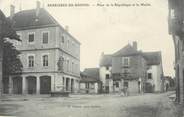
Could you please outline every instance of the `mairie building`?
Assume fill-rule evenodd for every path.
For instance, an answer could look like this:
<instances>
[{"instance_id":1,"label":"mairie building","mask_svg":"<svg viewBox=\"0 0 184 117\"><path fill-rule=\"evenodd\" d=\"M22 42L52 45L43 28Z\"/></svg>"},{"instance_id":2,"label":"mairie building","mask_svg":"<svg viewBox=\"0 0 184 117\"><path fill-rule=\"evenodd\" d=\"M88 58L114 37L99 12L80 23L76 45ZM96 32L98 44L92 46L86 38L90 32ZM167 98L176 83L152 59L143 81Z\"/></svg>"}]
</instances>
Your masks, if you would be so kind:
<instances>
[{"instance_id":1,"label":"mairie building","mask_svg":"<svg viewBox=\"0 0 184 117\"><path fill-rule=\"evenodd\" d=\"M21 53L19 57L23 65L23 70L21 75L16 73L12 74L7 81L8 83L8 89L9 89L8 93L13 94L47 94L51 92L58 91L67 91L73 93L77 93L79 89L80 71L80 42L73 37L68 31L68 30L62 27L45 9L40 7L40 3L38 1L37 4L36 9L27 10L23 10L15 13L15 7L11 5L10 17L13 22L13 26L22 41L23 42L15 42L14 45Z\"/></svg>"}]
</instances>

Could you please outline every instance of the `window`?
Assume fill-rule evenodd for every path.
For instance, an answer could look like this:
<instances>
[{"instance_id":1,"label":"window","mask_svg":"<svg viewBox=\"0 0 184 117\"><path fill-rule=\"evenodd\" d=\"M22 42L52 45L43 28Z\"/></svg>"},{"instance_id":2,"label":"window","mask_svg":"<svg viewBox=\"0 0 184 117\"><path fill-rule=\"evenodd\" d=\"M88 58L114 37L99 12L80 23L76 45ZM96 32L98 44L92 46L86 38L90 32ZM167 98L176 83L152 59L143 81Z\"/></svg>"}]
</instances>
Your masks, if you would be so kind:
<instances>
[{"instance_id":1,"label":"window","mask_svg":"<svg viewBox=\"0 0 184 117\"><path fill-rule=\"evenodd\" d=\"M124 83L124 87L128 87L128 82L126 80Z\"/></svg>"},{"instance_id":2,"label":"window","mask_svg":"<svg viewBox=\"0 0 184 117\"><path fill-rule=\"evenodd\" d=\"M62 43L64 43L65 42L65 38L63 34L62 36Z\"/></svg>"},{"instance_id":3,"label":"window","mask_svg":"<svg viewBox=\"0 0 184 117\"><path fill-rule=\"evenodd\" d=\"M23 43L20 41L16 41L16 45L21 45ZM20 40L22 40L22 35L19 33L16 34L18 35Z\"/></svg>"},{"instance_id":4,"label":"window","mask_svg":"<svg viewBox=\"0 0 184 117\"><path fill-rule=\"evenodd\" d=\"M129 57L123 57L122 60L122 65L128 67L129 65Z\"/></svg>"},{"instance_id":5,"label":"window","mask_svg":"<svg viewBox=\"0 0 184 117\"><path fill-rule=\"evenodd\" d=\"M75 47L73 40L72 42L72 50L74 53L75 48L74 50L74 45Z\"/></svg>"},{"instance_id":6,"label":"window","mask_svg":"<svg viewBox=\"0 0 184 117\"><path fill-rule=\"evenodd\" d=\"M29 43L33 43L34 41L34 33L30 33L28 37L28 41Z\"/></svg>"},{"instance_id":7,"label":"window","mask_svg":"<svg viewBox=\"0 0 184 117\"><path fill-rule=\"evenodd\" d=\"M72 72L74 72L74 62L72 62Z\"/></svg>"},{"instance_id":8,"label":"window","mask_svg":"<svg viewBox=\"0 0 184 117\"><path fill-rule=\"evenodd\" d=\"M34 56L28 56L28 67L34 67Z\"/></svg>"},{"instance_id":9,"label":"window","mask_svg":"<svg viewBox=\"0 0 184 117\"><path fill-rule=\"evenodd\" d=\"M67 71L69 71L69 60L67 60Z\"/></svg>"},{"instance_id":10,"label":"window","mask_svg":"<svg viewBox=\"0 0 184 117\"><path fill-rule=\"evenodd\" d=\"M48 55L43 55L42 57L43 65L44 67L48 66Z\"/></svg>"},{"instance_id":11,"label":"window","mask_svg":"<svg viewBox=\"0 0 184 117\"><path fill-rule=\"evenodd\" d=\"M148 79L152 79L152 73L148 73Z\"/></svg>"},{"instance_id":12,"label":"window","mask_svg":"<svg viewBox=\"0 0 184 117\"><path fill-rule=\"evenodd\" d=\"M110 77L110 75L108 74L106 74L106 79L109 79Z\"/></svg>"},{"instance_id":13,"label":"window","mask_svg":"<svg viewBox=\"0 0 184 117\"><path fill-rule=\"evenodd\" d=\"M175 19L176 18L174 9L171 9L170 15L171 19Z\"/></svg>"},{"instance_id":14,"label":"window","mask_svg":"<svg viewBox=\"0 0 184 117\"><path fill-rule=\"evenodd\" d=\"M49 36L48 32L43 32L42 34L43 44L48 44L48 40Z\"/></svg>"},{"instance_id":15,"label":"window","mask_svg":"<svg viewBox=\"0 0 184 117\"><path fill-rule=\"evenodd\" d=\"M69 43L70 43L68 39L67 41L67 48L69 48Z\"/></svg>"},{"instance_id":16,"label":"window","mask_svg":"<svg viewBox=\"0 0 184 117\"><path fill-rule=\"evenodd\" d=\"M119 86L119 83L117 82L116 81L115 85L118 89Z\"/></svg>"},{"instance_id":17,"label":"window","mask_svg":"<svg viewBox=\"0 0 184 117\"><path fill-rule=\"evenodd\" d=\"M86 88L89 89L89 83L86 83Z\"/></svg>"}]
</instances>

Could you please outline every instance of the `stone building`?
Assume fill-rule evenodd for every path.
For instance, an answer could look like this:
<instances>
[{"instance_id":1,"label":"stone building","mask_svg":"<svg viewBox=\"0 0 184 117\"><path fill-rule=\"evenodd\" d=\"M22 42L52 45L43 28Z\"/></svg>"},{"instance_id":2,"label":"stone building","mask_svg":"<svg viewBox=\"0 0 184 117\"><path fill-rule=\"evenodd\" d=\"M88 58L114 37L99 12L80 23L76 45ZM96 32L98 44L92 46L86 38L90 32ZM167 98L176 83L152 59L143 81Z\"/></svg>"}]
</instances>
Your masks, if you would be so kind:
<instances>
[{"instance_id":1,"label":"stone building","mask_svg":"<svg viewBox=\"0 0 184 117\"><path fill-rule=\"evenodd\" d=\"M146 80L146 69L147 71L146 61L142 55L142 53L141 52L137 50L137 43L133 41L133 45L131 45L129 44L117 52L113 54L112 63L112 71L113 81L117 83L114 83L114 89L117 88L121 91L124 87L128 87L129 93L139 93L143 92L143 90Z\"/></svg>"},{"instance_id":2,"label":"stone building","mask_svg":"<svg viewBox=\"0 0 184 117\"><path fill-rule=\"evenodd\" d=\"M102 83L102 92L107 92L105 93L113 92L113 85L112 82L113 84L112 76L112 72L111 74L112 68L112 55L107 55L103 53L102 52L99 68L99 74L100 80Z\"/></svg>"},{"instance_id":3,"label":"stone building","mask_svg":"<svg viewBox=\"0 0 184 117\"><path fill-rule=\"evenodd\" d=\"M21 37L22 42L14 43L15 47L22 53L19 57L23 65L23 70L22 75L12 74L8 81L9 83L9 93L18 94L46 94L52 91L61 91L78 92L79 88L80 72L80 42L77 40L53 18L44 8L40 8L40 2L37 2L37 9L25 10L15 13L15 7L11 5L11 13L10 18L14 23L14 27L17 33Z\"/></svg>"},{"instance_id":4,"label":"stone building","mask_svg":"<svg viewBox=\"0 0 184 117\"><path fill-rule=\"evenodd\" d=\"M147 83L152 82L151 87L155 86L155 91L160 90L161 84L161 77L163 73L163 71L161 59L161 52L143 52L138 50L137 47L137 42L133 42L133 44L132 45L128 44L124 47L118 51L113 54L110 55L102 54L100 62L100 66L99 70L100 78L102 82L102 88L104 92L111 92L109 93L116 92L121 92L125 87L129 87L128 88L129 93L141 93L146 91L147 89ZM150 76L150 73L153 77L149 79L148 80L148 76ZM150 80L149 82L147 81Z\"/></svg>"},{"instance_id":5,"label":"stone building","mask_svg":"<svg viewBox=\"0 0 184 117\"><path fill-rule=\"evenodd\" d=\"M175 63L174 70L175 68L176 85L176 101L179 103L184 103L184 30L183 26L184 27L183 23L184 19L184 10L183 6L184 4L183 0L168 0L169 6L169 16L168 20L169 24L169 34L172 35L173 40L174 44L175 52Z\"/></svg>"},{"instance_id":6,"label":"stone building","mask_svg":"<svg viewBox=\"0 0 184 117\"><path fill-rule=\"evenodd\" d=\"M147 70L147 77L146 86L147 84L146 92L163 92L164 90L164 79L163 74L162 59L161 52L159 51L157 52L144 52L143 55L147 62L148 69ZM148 88L149 87L151 88Z\"/></svg>"},{"instance_id":7,"label":"stone building","mask_svg":"<svg viewBox=\"0 0 184 117\"><path fill-rule=\"evenodd\" d=\"M81 73L80 88L80 93L85 93L96 94L101 92L101 82L99 78L99 69L97 68L87 68L82 72Z\"/></svg>"}]
</instances>

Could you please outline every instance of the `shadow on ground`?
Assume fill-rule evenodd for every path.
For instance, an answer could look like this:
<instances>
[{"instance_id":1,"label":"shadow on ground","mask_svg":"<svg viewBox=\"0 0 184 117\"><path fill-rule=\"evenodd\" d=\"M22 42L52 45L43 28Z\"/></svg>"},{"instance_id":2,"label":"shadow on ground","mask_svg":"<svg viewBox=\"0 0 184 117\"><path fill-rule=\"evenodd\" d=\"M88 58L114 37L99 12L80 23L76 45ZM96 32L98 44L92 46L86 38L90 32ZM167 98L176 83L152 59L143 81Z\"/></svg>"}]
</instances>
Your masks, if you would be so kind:
<instances>
[{"instance_id":1,"label":"shadow on ground","mask_svg":"<svg viewBox=\"0 0 184 117\"><path fill-rule=\"evenodd\" d=\"M152 107L148 105L143 105L141 106L140 104L139 106L133 107L128 108L126 109L128 113L128 117L156 117L156 114L158 110L156 107Z\"/></svg>"},{"instance_id":2,"label":"shadow on ground","mask_svg":"<svg viewBox=\"0 0 184 117\"><path fill-rule=\"evenodd\" d=\"M0 115L3 116L11 116L12 114L10 113L17 111L19 107L20 108L21 107L15 104L0 104Z\"/></svg>"}]
</instances>

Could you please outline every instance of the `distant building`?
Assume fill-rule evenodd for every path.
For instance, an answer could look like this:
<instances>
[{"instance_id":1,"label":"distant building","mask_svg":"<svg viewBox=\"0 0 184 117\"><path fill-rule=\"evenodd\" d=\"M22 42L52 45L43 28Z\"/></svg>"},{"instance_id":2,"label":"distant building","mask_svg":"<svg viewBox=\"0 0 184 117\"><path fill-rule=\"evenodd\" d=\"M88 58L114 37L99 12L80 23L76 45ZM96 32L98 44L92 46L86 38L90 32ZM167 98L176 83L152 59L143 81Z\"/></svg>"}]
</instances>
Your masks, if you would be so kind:
<instances>
[{"instance_id":1,"label":"distant building","mask_svg":"<svg viewBox=\"0 0 184 117\"><path fill-rule=\"evenodd\" d=\"M146 71L147 69L146 62L140 51L137 50L137 43L135 42L134 41L133 45L128 44L125 47L113 54L112 63L112 72L114 84L114 89L118 88L119 85L119 90L121 90L125 87L129 87L128 88L129 93L139 93L143 92L144 84L145 86L146 76Z\"/></svg>"},{"instance_id":2,"label":"distant building","mask_svg":"<svg viewBox=\"0 0 184 117\"><path fill-rule=\"evenodd\" d=\"M82 72L81 73L80 88L80 93L89 93L91 94L96 93L100 93L101 89L101 82L99 78L99 69L97 68L87 68Z\"/></svg>"},{"instance_id":3,"label":"distant building","mask_svg":"<svg viewBox=\"0 0 184 117\"><path fill-rule=\"evenodd\" d=\"M17 33L21 37L22 42L14 43L15 47L21 52L20 59L23 65L23 71L22 75L12 74L8 82L10 88L9 93L18 94L46 94L52 91L62 91L77 92L79 91L80 69L80 42L77 40L66 30L44 9L40 8L40 4L38 1L36 9L26 10L21 11L17 13L14 13L14 6L11 7L11 13L10 17L14 23L14 27Z\"/></svg>"},{"instance_id":4,"label":"distant building","mask_svg":"<svg viewBox=\"0 0 184 117\"><path fill-rule=\"evenodd\" d=\"M150 89L151 87L150 91L148 88L147 91L148 92L160 92L164 91L164 79L163 74L162 59L161 52L144 52L143 55L147 62L148 69L147 72L147 85L151 84L149 85L151 86Z\"/></svg>"},{"instance_id":5,"label":"distant building","mask_svg":"<svg viewBox=\"0 0 184 117\"><path fill-rule=\"evenodd\" d=\"M176 86L175 85L175 79L170 76L164 76L164 79L165 83L164 81L165 86L164 84L165 88L164 86L165 90L166 91L170 91L175 90Z\"/></svg>"},{"instance_id":6,"label":"distant building","mask_svg":"<svg viewBox=\"0 0 184 117\"><path fill-rule=\"evenodd\" d=\"M112 92L113 92L113 86L112 82L113 84L112 77L112 55L104 55L104 53L102 53L99 68L99 75L100 79L102 82L102 91L107 93Z\"/></svg>"},{"instance_id":7,"label":"distant building","mask_svg":"<svg viewBox=\"0 0 184 117\"><path fill-rule=\"evenodd\" d=\"M151 89L155 86L154 91L160 91L161 89L161 80L163 73L163 71L161 59L161 53L159 52L150 52L146 53L137 50L137 42L133 42L133 46L129 44L113 54L109 55L102 54L100 62L100 78L102 82L102 88L104 92L120 92L126 87L128 88L128 92L131 93L137 93L146 92L147 88L147 83L151 83ZM149 77L151 79L148 79L148 75Z\"/></svg>"}]
</instances>

